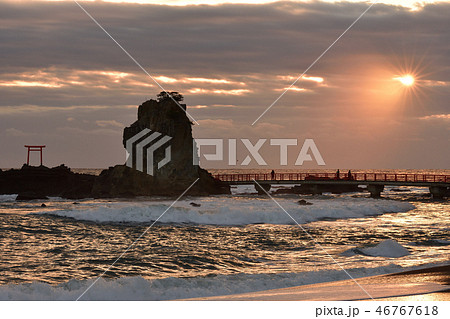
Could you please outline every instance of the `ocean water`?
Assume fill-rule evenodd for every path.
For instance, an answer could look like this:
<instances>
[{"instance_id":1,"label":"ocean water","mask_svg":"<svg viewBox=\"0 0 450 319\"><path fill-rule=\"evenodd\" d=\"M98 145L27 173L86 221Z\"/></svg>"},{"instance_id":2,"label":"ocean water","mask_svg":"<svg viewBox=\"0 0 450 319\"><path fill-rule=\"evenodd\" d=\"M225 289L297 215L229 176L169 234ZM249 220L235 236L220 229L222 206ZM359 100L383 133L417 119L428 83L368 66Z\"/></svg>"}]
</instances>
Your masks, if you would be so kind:
<instances>
[{"instance_id":1,"label":"ocean water","mask_svg":"<svg viewBox=\"0 0 450 319\"><path fill-rule=\"evenodd\" d=\"M148 230L124 256L83 296L81 300L164 300L229 294L348 279L348 275L327 255L330 255L355 278L450 263L450 202L430 200L428 189L411 187L386 187L383 199L369 199L367 193L327 194L319 196L279 195L274 197L295 220L299 226L269 198L257 195L251 186L232 187L232 195L184 198L177 202L149 230L148 228L174 201L169 198L151 198L99 200L89 199L77 201L54 198L44 201L15 202L15 195L0 195L0 300L76 300L147 228ZM310 206L297 205L298 199L304 199L314 204ZM200 207L191 206L192 202L198 203ZM437 173L450 174L448 170Z\"/></svg>"}]
</instances>

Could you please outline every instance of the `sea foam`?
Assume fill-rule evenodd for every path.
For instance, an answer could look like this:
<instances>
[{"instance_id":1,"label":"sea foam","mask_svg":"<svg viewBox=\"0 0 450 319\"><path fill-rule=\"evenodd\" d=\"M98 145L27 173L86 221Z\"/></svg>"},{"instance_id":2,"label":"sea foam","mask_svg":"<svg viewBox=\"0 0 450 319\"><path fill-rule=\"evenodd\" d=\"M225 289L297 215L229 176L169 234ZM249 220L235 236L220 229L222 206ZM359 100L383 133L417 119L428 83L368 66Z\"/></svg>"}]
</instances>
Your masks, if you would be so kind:
<instances>
[{"instance_id":1,"label":"sea foam","mask_svg":"<svg viewBox=\"0 0 450 319\"><path fill-rule=\"evenodd\" d=\"M0 203L3 202L13 202L15 201L17 196L19 195L15 194L3 194L1 195L0 196Z\"/></svg>"},{"instance_id":2,"label":"sea foam","mask_svg":"<svg viewBox=\"0 0 450 319\"><path fill-rule=\"evenodd\" d=\"M337 270L323 270L310 272L271 274L240 274L187 278L176 278L172 277L149 280L142 277L127 277L115 279L101 279L79 300L169 300L233 294L296 286L330 281L350 279L345 272ZM82 280L73 279L67 282L54 286L49 284L38 282L19 284L11 284L0 286L0 300L76 300L92 283L96 279ZM348 269L347 271L355 278L397 272L403 269L399 266L391 265L372 269L362 268Z\"/></svg>"},{"instance_id":3,"label":"sea foam","mask_svg":"<svg viewBox=\"0 0 450 319\"><path fill-rule=\"evenodd\" d=\"M352 248L342 253L342 255L347 256L351 256L356 254L360 254L368 256L379 257L384 257L395 258L402 257L406 256L410 254L409 250L397 242L391 239L387 239L378 243L378 244L365 247Z\"/></svg>"},{"instance_id":4,"label":"sea foam","mask_svg":"<svg viewBox=\"0 0 450 319\"><path fill-rule=\"evenodd\" d=\"M278 198L277 200L280 204L289 214L289 216L269 198L210 197L194 199L201 207L193 207L189 204L193 200L183 200L176 203L170 208L171 202L167 201L127 202L114 202L77 205L70 209L42 213L81 220L102 223L148 223L157 220L162 223L178 223L220 225L244 225L257 223L287 225L298 223L302 224L325 219L337 219L358 218L386 213L405 212L415 208L411 203L398 201L363 198L347 198L319 199L307 200L314 204L310 206L299 206L295 199Z\"/></svg>"}]
</instances>

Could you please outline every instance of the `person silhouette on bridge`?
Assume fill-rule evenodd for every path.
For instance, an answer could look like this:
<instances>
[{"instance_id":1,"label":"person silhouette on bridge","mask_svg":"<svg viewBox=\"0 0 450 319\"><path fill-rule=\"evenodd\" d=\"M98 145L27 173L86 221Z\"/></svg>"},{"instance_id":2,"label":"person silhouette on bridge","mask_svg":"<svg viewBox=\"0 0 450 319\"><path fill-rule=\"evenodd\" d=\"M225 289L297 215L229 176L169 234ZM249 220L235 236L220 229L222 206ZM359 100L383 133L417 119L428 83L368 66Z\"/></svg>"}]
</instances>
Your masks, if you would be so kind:
<instances>
[{"instance_id":1,"label":"person silhouette on bridge","mask_svg":"<svg viewBox=\"0 0 450 319\"><path fill-rule=\"evenodd\" d=\"M274 180L275 178L275 172L273 169L271 172L271 179Z\"/></svg>"},{"instance_id":2,"label":"person silhouette on bridge","mask_svg":"<svg viewBox=\"0 0 450 319\"><path fill-rule=\"evenodd\" d=\"M338 169L336 173L336 179L339 180L340 178L340 170Z\"/></svg>"},{"instance_id":3,"label":"person silhouette on bridge","mask_svg":"<svg viewBox=\"0 0 450 319\"><path fill-rule=\"evenodd\" d=\"M348 180L352 180L353 178L352 177L351 170L348 171L348 177L347 175L348 179Z\"/></svg>"}]
</instances>

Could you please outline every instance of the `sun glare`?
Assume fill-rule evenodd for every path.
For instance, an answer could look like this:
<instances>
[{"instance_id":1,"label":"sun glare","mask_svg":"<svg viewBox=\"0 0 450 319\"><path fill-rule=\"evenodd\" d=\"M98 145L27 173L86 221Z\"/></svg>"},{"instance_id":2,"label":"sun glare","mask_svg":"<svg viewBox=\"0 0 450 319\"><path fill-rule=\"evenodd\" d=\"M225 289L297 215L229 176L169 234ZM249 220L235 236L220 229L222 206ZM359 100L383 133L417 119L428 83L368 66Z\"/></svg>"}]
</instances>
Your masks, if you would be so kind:
<instances>
[{"instance_id":1,"label":"sun glare","mask_svg":"<svg viewBox=\"0 0 450 319\"><path fill-rule=\"evenodd\" d=\"M425 101L432 92L432 88L427 85L428 78L432 77L433 72L429 63L429 59L427 59L425 54L419 56L416 54L411 53L407 55L394 55L393 60L391 65L386 67L391 75L391 79L388 82L392 93L399 97L402 105L410 107L425 107Z\"/></svg>"},{"instance_id":2,"label":"sun glare","mask_svg":"<svg viewBox=\"0 0 450 319\"><path fill-rule=\"evenodd\" d=\"M412 86L414 84L415 80L413 76L409 75L404 75L406 76L396 77L394 79L399 81L401 83L406 86Z\"/></svg>"}]
</instances>

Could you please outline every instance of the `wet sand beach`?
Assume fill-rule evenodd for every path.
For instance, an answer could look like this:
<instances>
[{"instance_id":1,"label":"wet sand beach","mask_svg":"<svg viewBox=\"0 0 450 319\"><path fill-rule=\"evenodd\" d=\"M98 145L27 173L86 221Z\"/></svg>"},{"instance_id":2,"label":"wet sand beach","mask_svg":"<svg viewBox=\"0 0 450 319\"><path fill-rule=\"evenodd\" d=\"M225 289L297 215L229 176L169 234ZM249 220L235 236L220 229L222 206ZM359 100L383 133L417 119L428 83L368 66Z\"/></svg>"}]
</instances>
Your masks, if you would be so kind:
<instances>
[{"instance_id":1,"label":"wet sand beach","mask_svg":"<svg viewBox=\"0 0 450 319\"><path fill-rule=\"evenodd\" d=\"M450 265L434 267L411 271L362 278L356 279L357 284L351 279L347 280L300 286L281 289L276 289L249 293L194 299L197 300L251 301L286 301L359 300L370 300L372 296L373 300L391 301L395 300L402 301L446 301L450 300Z\"/></svg>"}]
</instances>

